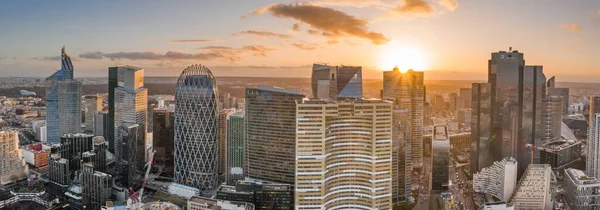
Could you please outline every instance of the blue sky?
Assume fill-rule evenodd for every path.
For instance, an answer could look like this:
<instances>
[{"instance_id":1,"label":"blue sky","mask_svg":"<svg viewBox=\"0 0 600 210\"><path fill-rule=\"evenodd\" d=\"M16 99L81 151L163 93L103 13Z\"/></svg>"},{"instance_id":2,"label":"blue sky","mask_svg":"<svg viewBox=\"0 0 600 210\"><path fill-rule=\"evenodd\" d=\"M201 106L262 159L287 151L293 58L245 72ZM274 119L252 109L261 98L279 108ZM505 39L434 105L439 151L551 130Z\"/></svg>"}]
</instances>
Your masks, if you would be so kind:
<instances>
[{"instance_id":1,"label":"blue sky","mask_svg":"<svg viewBox=\"0 0 600 210\"><path fill-rule=\"evenodd\" d=\"M185 66L197 63L209 66L216 76L310 76L309 65L315 62L364 66L367 78L380 76L379 70L392 68L383 64L390 60L397 65L408 68L423 67L427 78L468 79L485 79L489 53L511 47L525 53L526 64L543 65L547 76L556 75L559 81L592 81L600 75L598 60L600 51L600 1L586 0L577 1L537 0L482 1L476 0L318 0L306 2L310 7L298 6L295 1L266 1L262 0L242 1L223 0L215 1L5 1L0 7L0 71L5 76L48 76L61 65L53 57L60 55L60 48L65 45L70 56L74 58L75 76L106 76L108 66L129 64L145 68L147 76L177 76ZM416 58L405 54L415 51L419 52L418 63L414 63ZM212 40L203 42L179 41L174 40ZM323 36L322 32L335 32L335 35ZM251 14L264 7L264 13ZM373 34L380 34L384 39L374 38ZM298 30L292 30L295 23L299 26ZM317 14L322 20L314 20Z\"/></svg>"}]
</instances>

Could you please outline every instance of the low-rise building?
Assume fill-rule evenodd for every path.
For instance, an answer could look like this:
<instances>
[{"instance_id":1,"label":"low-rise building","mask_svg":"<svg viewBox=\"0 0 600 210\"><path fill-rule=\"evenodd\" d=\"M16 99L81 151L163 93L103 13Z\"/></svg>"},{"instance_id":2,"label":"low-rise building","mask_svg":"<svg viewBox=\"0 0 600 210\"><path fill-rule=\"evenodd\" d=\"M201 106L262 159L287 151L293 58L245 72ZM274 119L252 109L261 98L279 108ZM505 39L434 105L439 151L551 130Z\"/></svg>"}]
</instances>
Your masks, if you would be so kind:
<instances>
[{"instance_id":1,"label":"low-rise building","mask_svg":"<svg viewBox=\"0 0 600 210\"><path fill-rule=\"evenodd\" d=\"M21 147L21 151L23 155L23 157L26 163L27 163L35 168L42 167L48 165L48 158L50 154L51 150L51 146L39 143L35 144L27 145Z\"/></svg>"},{"instance_id":2,"label":"low-rise building","mask_svg":"<svg viewBox=\"0 0 600 210\"><path fill-rule=\"evenodd\" d=\"M189 199L187 203L187 209L190 210L254 210L254 205L250 203L231 201L219 200L215 199L203 198L194 196Z\"/></svg>"},{"instance_id":3,"label":"low-rise building","mask_svg":"<svg viewBox=\"0 0 600 210\"><path fill-rule=\"evenodd\" d=\"M568 209L576 209L585 210L600 209L600 182L596 178L587 176L583 171L575 169L570 168L564 170L564 193L563 193Z\"/></svg>"}]
</instances>

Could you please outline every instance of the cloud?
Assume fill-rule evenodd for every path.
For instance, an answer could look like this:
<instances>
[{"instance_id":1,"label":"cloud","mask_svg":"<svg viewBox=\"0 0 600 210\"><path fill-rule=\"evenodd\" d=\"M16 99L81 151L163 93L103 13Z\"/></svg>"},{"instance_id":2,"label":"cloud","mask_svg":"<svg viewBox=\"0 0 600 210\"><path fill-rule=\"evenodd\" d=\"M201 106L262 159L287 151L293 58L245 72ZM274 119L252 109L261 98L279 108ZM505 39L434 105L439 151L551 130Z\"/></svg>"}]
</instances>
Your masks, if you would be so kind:
<instances>
[{"instance_id":1,"label":"cloud","mask_svg":"<svg viewBox=\"0 0 600 210\"><path fill-rule=\"evenodd\" d=\"M289 39L293 37L288 35L277 33L265 31L253 30L245 30L247 31L243 31L232 34L233 35L245 34L256 35L264 37L275 37L285 39Z\"/></svg>"},{"instance_id":2,"label":"cloud","mask_svg":"<svg viewBox=\"0 0 600 210\"><path fill-rule=\"evenodd\" d=\"M81 58L90 59L102 59L103 57L102 58L103 53L98 51L94 52L88 52L81 54L79 54L80 59Z\"/></svg>"},{"instance_id":3,"label":"cloud","mask_svg":"<svg viewBox=\"0 0 600 210\"><path fill-rule=\"evenodd\" d=\"M575 31L575 32L582 31L583 29L580 25L576 24L560 24L559 27L566 30Z\"/></svg>"},{"instance_id":4,"label":"cloud","mask_svg":"<svg viewBox=\"0 0 600 210\"><path fill-rule=\"evenodd\" d=\"M345 43L350 46L357 46L362 44L352 42L348 40L345 40Z\"/></svg>"},{"instance_id":5,"label":"cloud","mask_svg":"<svg viewBox=\"0 0 600 210\"><path fill-rule=\"evenodd\" d=\"M320 32L319 31L311 29L307 30L308 33L312 35L316 35Z\"/></svg>"},{"instance_id":6,"label":"cloud","mask_svg":"<svg viewBox=\"0 0 600 210\"><path fill-rule=\"evenodd\" d=\"M327 44L331 46L332 45L336 45L340 43L340 41L338 40L329 40L328 39Z\"/></svg>"},{"instance_id":7,"label":"cloud","mask_svg":"<svg viewBox=\"0 0 600 210\"><path fill-rule=\"evenodd\" d=\"M379 0L322 0L320 1L309 2L309 4L317 6L342 6L362 8L365 7L372 7L372 6L384 8L390 6L386 4Z\"/></svg>"},{"instance_id":8,"label":"cloud","mask_svg":"<svg viewBox=\"0 0 600 210\"><path fill-rule=\"evenodd\" d=\"M304 50L315 50L319 47L318 46L317 44L306 44L298 43L294 43L291 45L299 49Z\"/></svg>"},{"instance_id":9,"label":"cloud","mask_svg":"<svg viewBox=\"0 0 600 210\"><path fill-rule=\"evenodd\" d=\"M194 39L190 40L171 40L166 43L206 43L217 42L220 40L214 39Z\"/></svg>"},{"instance_id":10,"label":"cloud","mask_svg":"<svg viewBox=\"0 0 600 210\"><path fill-rule=\"evenodd\" d=\"M439 0L438 3L443 6L447 8L448 10L453 11L458 7L458 3L454 0Z\"/></svg>"},{"instance_id":11,"label":"cloud","mask_svg":"<svg viewBox=\"0 0 600 210\"><path fill-rule=\"evenodd\" d=\"M367 26L368 22L367 20L360 19L343 12L331 8L312 5L305 3L296 3L294 4L273 4L257 10L251 13L256 15L268 12L274 17L283 18L290 18L310 26L315 29L325 32L337 37L356 37L370 40L374 45L380 45L389 42L389 39L380 33L369 31Z\"/></svg>"},{"instance_id":12,"label":"cloud","mask_svg":"<svg viewBox=\"0 0 600 210\"><path fill-rule=\"evenodd\" d=\"M295 32L299 32L300 30L300 25L297 23L296 22L293 26L293 29L291 29Z\"/></svg>"},{"instance_id":13,"label":"cloud","mask_svg":"<svg viewBox=\"0 0 600 210\"><path fill-rule=\"evenodd\" d=\"M209 46L205 47L198 48L196 49L211 50L229 50L233 49L232 47L224 46Z\"/></svg>"},{"instance_id":14,"label":"cloud","mask_svg":"<svg viewBox=\"0 0 600 210\"><path fill-rule=\"evenodd\" d=\"M431 14L434 10L432 5L431 5L427 2L423 0L403 0L403 2L402 6L400 6L394 9L394 12L396 12L400 14L415 14L426 15ZM453 1L451 0L444 0L447 1Z\"/></svg>"},{"instance_id":15,"label":"cloud","mask_svg":"<svg viewBox=\"0 0 600 210\"><path fill-rule=\"evenodd\" d=\"M276 49L274 49L261 45L247 45L240 48L234 48L223 46L209 46L203 48L212 51L199 53L188 53L177 51L169 51L163 54L154 52L123 52L107 53L99 52L87 53L81 58L93 59L106 58L112 60L146 60L169 61L196 60L223 60L231 62L235 62L241 60L244 55L251 54L254 56L267 56L267 53Z\"/></svg>"}]
</instances>

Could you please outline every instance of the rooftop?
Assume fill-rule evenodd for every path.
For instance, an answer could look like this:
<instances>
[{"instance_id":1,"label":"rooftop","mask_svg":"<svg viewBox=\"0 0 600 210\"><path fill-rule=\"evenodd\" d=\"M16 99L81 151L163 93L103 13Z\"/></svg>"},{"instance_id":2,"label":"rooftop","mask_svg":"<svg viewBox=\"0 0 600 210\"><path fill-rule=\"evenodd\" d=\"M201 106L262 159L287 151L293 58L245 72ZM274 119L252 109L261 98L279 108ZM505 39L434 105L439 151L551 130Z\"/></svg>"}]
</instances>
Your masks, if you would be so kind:
<instances>
[{"instance_id":1,"label":"rooftop","mask_svg":"<svg viewBox=\"0 0 600 210\"><path fill-rule=\"evenodd\" d=\"M260 84L257 88L257 89L262 90L277 92L285 93L290 94L301 95L301 92L300 92L296 90L287 89L279 87L269 86L260 86Z\"/></svg>"}]
</instances>

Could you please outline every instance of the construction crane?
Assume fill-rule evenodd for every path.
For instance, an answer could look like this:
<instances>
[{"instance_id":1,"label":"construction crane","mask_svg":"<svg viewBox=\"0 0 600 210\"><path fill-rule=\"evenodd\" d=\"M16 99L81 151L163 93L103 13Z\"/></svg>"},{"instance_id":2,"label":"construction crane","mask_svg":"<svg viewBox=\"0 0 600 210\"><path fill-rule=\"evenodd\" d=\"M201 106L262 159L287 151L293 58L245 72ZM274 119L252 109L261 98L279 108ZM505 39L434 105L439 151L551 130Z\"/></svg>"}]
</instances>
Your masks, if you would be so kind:
<instances>
[{"instance_id":1,"label":"construction crane","mask_svg":"<svg viewBox=\"0 0 600 210\"><path fill-rule=\"evenodd\" d=\"M526 139L523 139L524 144L525 142L525 147L531 149L530 156L530 164L533 164L534 162L534 156L535 150L550 152L552 152L554 154L558 154L558 152L556 151L549 151L545 148L541 148L537 146L530 144L526 142Z\"/></svg>"},{"instance_id":2,"label":"construction crane","mask_svg":"<svg viewBox=\"0 0 600 210\"><path fill-rule=\"evenodd\" d=\"M145 174L144 176L142 185L137 194L132 187L129 188L130 192L130 196L128 200L127 201L127 209L141 209L144 190L146 185L151 166L153 162L153 158L155 153L155 151L150 151L148 157L148 161L146 165L145 164L146 170Z\"/></svg>"}]
</instances>

